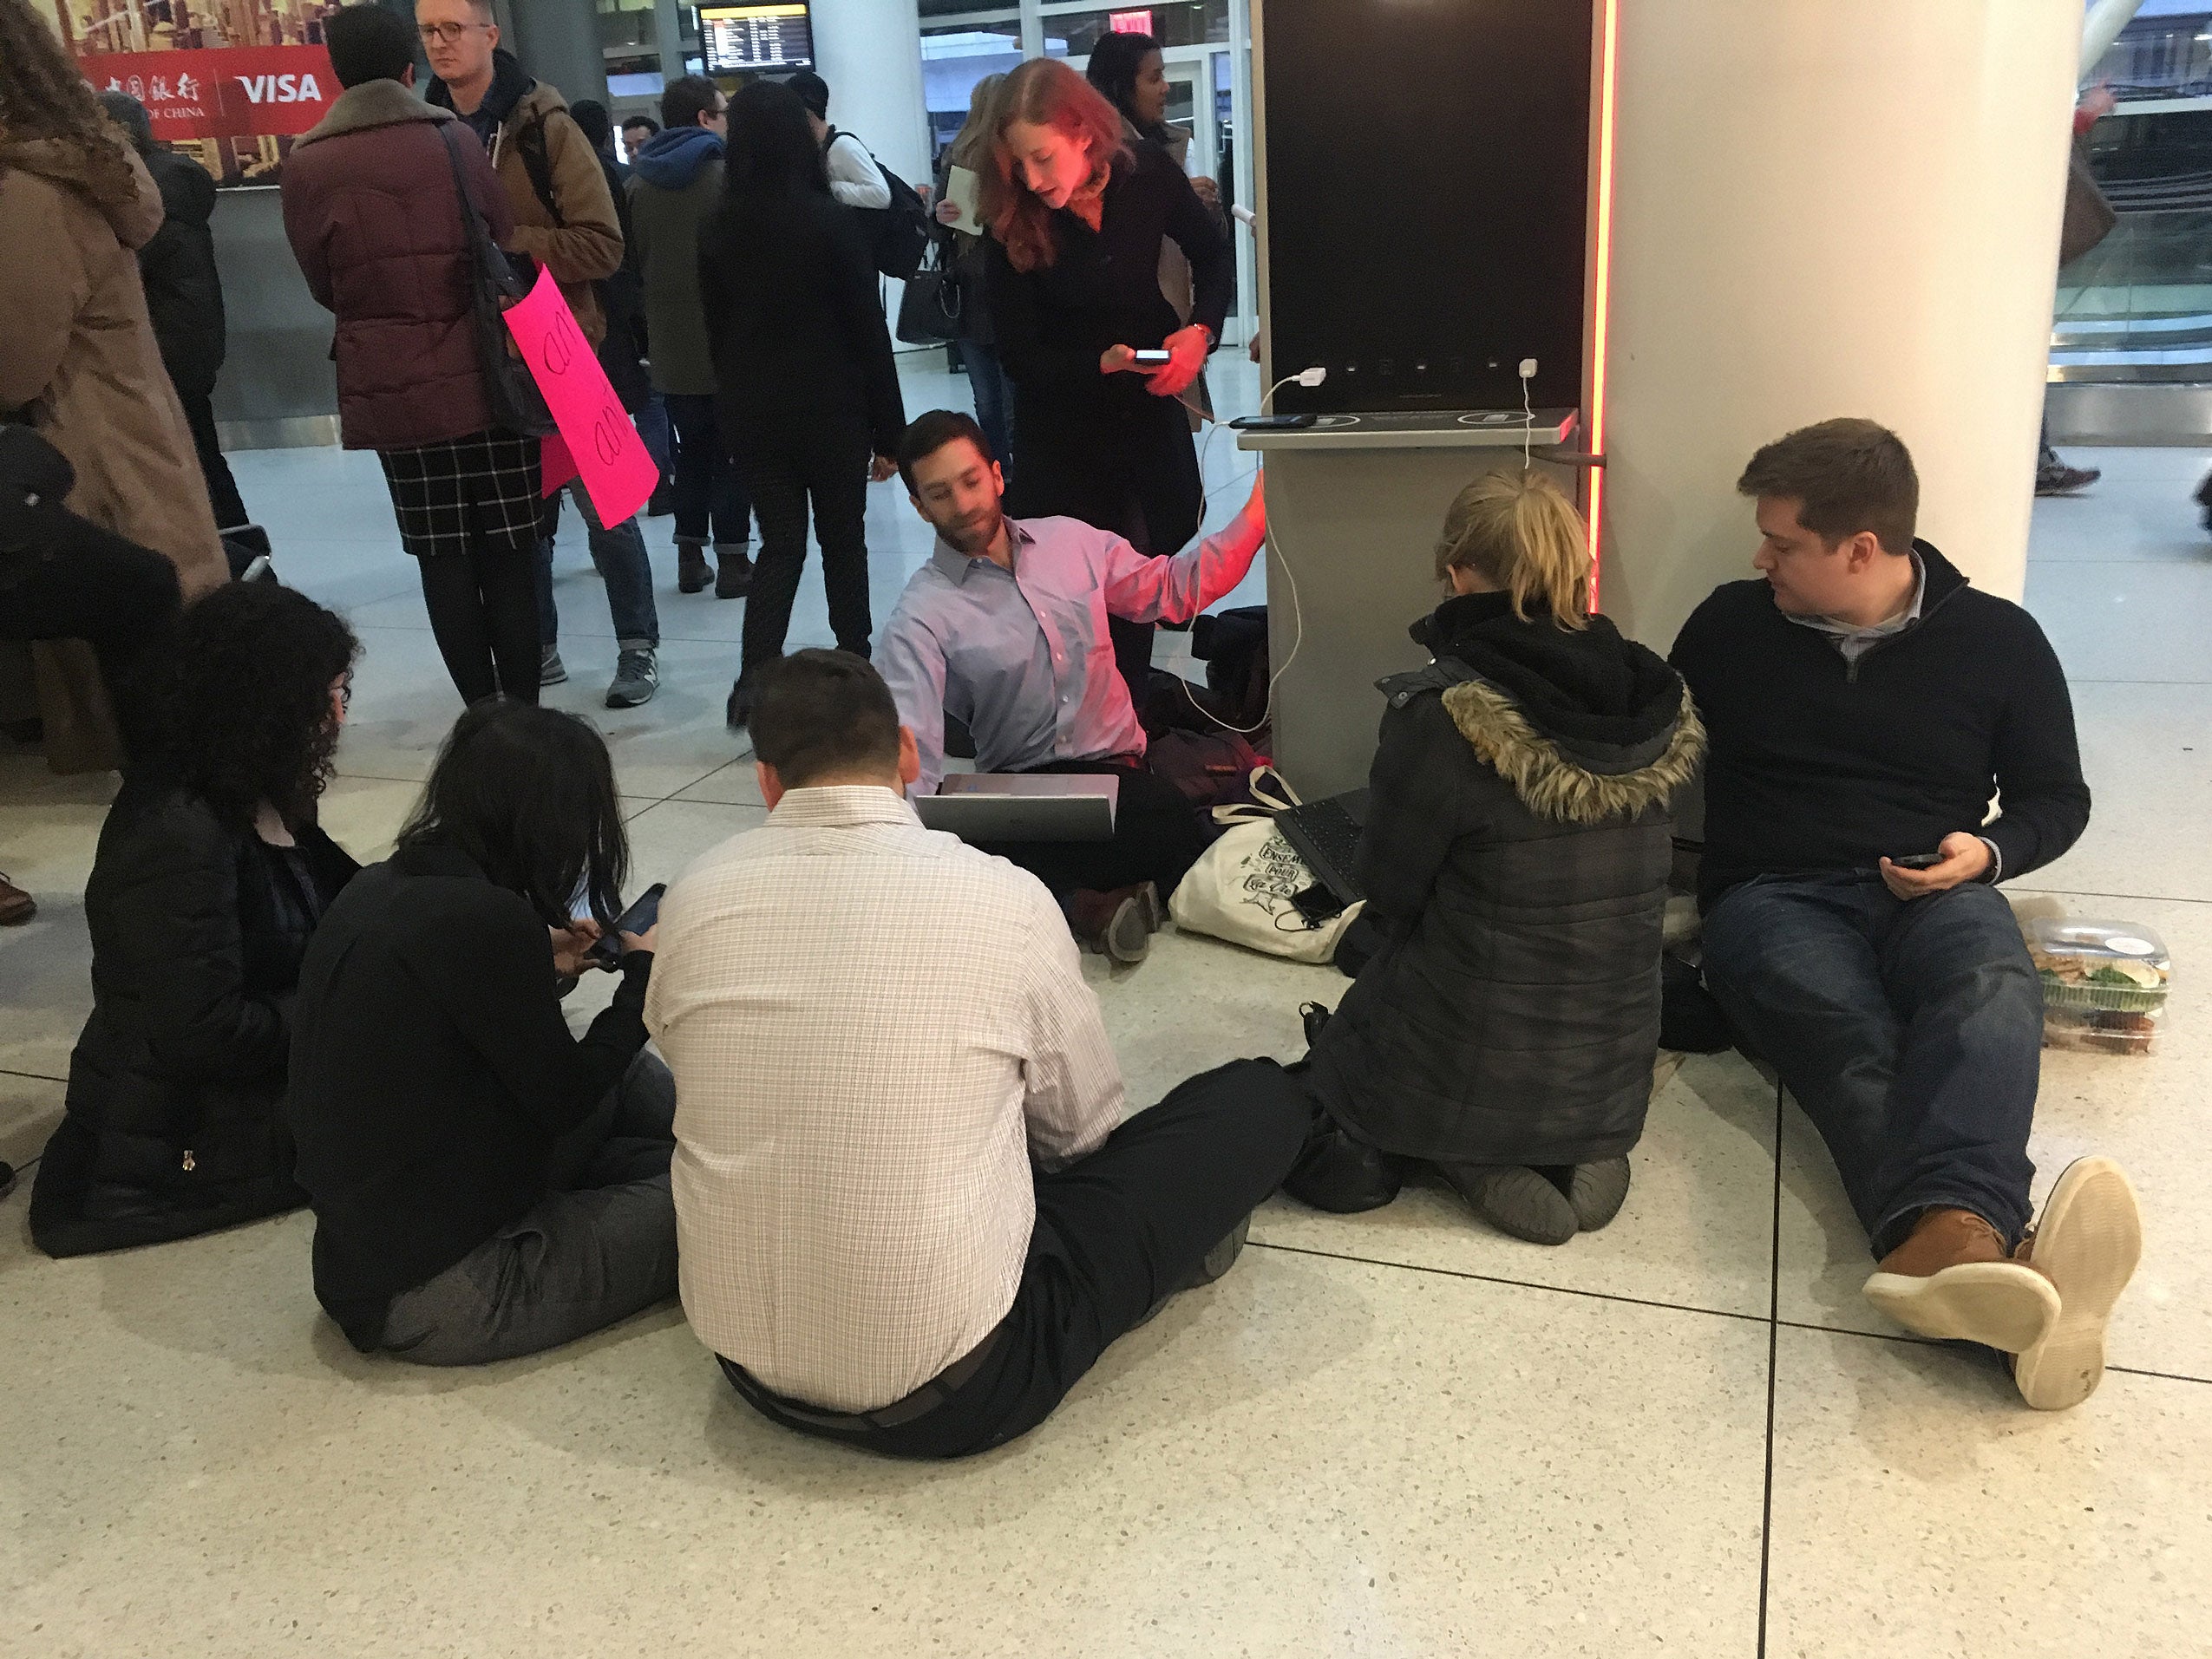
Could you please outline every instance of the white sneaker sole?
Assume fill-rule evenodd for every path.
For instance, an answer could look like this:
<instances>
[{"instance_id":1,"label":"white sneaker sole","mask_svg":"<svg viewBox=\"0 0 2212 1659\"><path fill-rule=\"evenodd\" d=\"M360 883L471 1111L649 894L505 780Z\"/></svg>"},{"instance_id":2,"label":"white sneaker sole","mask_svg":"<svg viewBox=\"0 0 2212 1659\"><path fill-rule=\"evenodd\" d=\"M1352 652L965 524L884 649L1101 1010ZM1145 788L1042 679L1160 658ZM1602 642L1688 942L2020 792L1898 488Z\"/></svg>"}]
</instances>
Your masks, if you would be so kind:
<instances>
[{"instance_id":1,"label":"white sneaker sole","mask_svg":"<svg viewBox=\"0 0 2212 1659\"><path fill-rule=\"evenodd\" d=\"M2061 1297L2052 1283L2034 1270L2015 1262L1963 1263L1925 1277L1877 1272L1868 1278L1863 1291L1869 1301L1905 1328L1928 1338L1977 1342L2006 1353L2019 1354L2044 1340L2061 1318Z\"/></svg>"},{"instance_id":2,"label":"white sneaker sole","mask_svg":"<svg viewBox=\"0 0 2212 1659\"><path fill-rule=\"evenodd\" d=\"M2019 1351L2014 1367L2015 1381L2026 1404L2039 1410L2064 1410L2080 1404L2095 1391L2104 1375L2109 1316L2139 1264L2142 1247L2140 1216L2136 1194L2126 1175L2111 1159L2099 1156L2078 1159L2062 1173L2047 1200L2031 1250L2031 1259L2057 1288L2061 1305L2059 1317L2041 1340Z\"/></svg>"}]
</instances>

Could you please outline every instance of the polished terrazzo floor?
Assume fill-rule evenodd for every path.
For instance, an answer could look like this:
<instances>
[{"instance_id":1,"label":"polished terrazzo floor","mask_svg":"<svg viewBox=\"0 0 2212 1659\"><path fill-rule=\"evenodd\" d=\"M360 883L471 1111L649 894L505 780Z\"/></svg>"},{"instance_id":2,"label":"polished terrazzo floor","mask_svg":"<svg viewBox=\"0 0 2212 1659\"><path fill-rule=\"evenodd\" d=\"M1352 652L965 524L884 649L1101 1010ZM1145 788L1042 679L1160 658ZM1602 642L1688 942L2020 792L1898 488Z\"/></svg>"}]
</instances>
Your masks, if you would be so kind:
<instances>
[{"instance_id":1,"label":"polished terrazzo floor","mask_svg":"<svg viewBox=\"0 0 2212 1659\"><path fill-rule=\"evenodd\" d=\"M744 1411L671 1307L553 1355L463 1374L428 1374L356 1356L312 1303L304 1215L159 1249L52 1264L29 1246L21 1190L0 1208L0 1655L1225 1655L2175 1656L2212 1652L2212 550L2187 499L2201 453L2102 452L2107 480L2084 500L2038 504L2029 595L2072 676L2097 814L2078 851L2029 881L2081 915L2117 915L2159 929L2178 963L2171 1027L2152 1059L2052 1055L2033 1150L2045 1186L2070 1157L2095 1147L2124 1159L2143 1194L2150 1253L2114 1326L2114 1372L2088 1406L2061 1416L2025 1413L1995 1367L1901 1337L1858 1297L1864 1248L1809 1126L1739 1061L1693 1058L1657 1098L1626 1209L1611 1230L1550 1251L1486 1233L1437 1188L1351 1220L1271 1205L1236 1270L1119 1344L1037 1434L957 1467L905 1467L795 1439ZM238 456L245 496L271 526L285 577L350 615L366 650L327 825L364 859L387 846L454 709L371 460L326 450ZM665 689L644 710L597 708L614 654L603 602L572 526L560 574L570 708L592 710L613 743L642 878L663 878L763 812L722 715L743 606L675 594L668 520L655 519ZM42 899L38 920L0 935L0 1158L33 1157L60 1109L69 1048L88 1004L81 897L108 783L49 778L30 758L0 754L0 865ZM1137 1099L1232 1055L1298 1053L1297 1003L1339 992L1339 977L1170 935L1135 972L1090 971ZM900 493L886 486L870 501L879 617L928 545ZM1247 460L1218 439L1207 457L1217 515L1234 506ZM821 585L810 572L793 637L828 643ZM911 372L909 409L960 396L957 381ZM1222 402L1247 408L1256 388L1239 371Z\"/></svg>"}]
</instances>

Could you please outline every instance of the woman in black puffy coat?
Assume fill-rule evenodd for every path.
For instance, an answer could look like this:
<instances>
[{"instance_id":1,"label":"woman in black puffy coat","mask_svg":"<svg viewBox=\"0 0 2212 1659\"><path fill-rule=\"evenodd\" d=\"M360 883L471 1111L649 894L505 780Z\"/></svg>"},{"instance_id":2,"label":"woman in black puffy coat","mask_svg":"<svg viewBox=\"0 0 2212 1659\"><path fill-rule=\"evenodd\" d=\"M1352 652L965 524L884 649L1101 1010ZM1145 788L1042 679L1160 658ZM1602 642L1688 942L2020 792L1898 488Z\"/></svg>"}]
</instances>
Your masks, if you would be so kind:
<instances>
[{"instance_id":1,"label":"woman in black puffy coat","mask_svg":"<svg viewBox=\"0 0 2212 1659\"><path fill-rule=\"evenodd\" d=\"M1436 658L1429 669L1383 681L1386 700L1357 869L1368 900L1338 957L1365 955L1354 984L1314 1038L1309 1074L1330 1119L1286 1189L1317 1207L1351 1212L1390 1202L1410 1163L1431 1163L1484 1218L1515 1237L1552 1244L1610 1222L1628 1192L1628 1153L1642 1133L1658 1044L1662 925L1672 851L1671 795L1696 772L1705 737L1682 681L1662 660L1587 611L1592 565L1581 519L1550 483L1527 472L1489 474L1462 493L1448 515L1436 567L1453 595L1411 631Z\"/></svg>"},{"instance_id":2,"label":"woman in black puffy coat","mask_svg":"<svg viewBox=\"0 0 2212 1659\"><path fill-rule=\"evenodd\" d=\"M185 611L170 659L154 666L149 743L132 766L102 829L84 904L93 945L94 1007L71 1059L64 1119L45 1146L29 1207L33 1239L56 1257L179 1238L304 1205L283 1115L292 997L306 944L322 915L358 866L317 824L317 803L330 774L357 643L341 618L289 588L258 582L223 586Z\"/></svg>"}]
</instances>

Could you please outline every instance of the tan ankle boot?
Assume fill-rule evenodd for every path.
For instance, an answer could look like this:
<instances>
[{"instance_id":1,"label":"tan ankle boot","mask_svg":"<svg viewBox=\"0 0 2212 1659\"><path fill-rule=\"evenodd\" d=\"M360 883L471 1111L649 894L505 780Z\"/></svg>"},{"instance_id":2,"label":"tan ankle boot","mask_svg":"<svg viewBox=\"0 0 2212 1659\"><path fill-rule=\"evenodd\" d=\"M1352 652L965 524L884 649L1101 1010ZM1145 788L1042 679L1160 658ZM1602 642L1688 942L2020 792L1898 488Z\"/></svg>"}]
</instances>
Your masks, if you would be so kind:
<instances>
[{"instance_id":1,"label":"tan ankle boot","mask_svg":"<svg viewBox=\"0 0 2212 1659\"><path fill-rule=\"evenodd\" d=\"M2004 1352L2018 1354L2043 1340L2059 1316L2061 1298L2049 1279L2032 1267L2012 1258L1997 1231L1983 1217L1960 1208L1936 1208L1922 1212L1908 1238L1885 1257L1863 1287L1868 1300L1905 1328L1928 1337L1980 1342Z\"/></svg>"}]
</instances>

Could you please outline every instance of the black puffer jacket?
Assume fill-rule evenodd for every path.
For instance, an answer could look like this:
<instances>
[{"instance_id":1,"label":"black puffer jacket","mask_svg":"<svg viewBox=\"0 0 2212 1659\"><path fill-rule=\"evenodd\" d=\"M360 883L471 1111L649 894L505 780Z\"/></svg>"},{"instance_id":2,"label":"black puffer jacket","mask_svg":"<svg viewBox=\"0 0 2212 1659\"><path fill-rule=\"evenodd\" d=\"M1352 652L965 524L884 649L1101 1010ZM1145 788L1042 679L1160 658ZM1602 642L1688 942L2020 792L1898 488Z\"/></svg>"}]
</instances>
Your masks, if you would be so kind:
<instances>
[{"instance_id":1,"label":"black puffer jacket","mask_svg":"<svg viewBox=\"0 0 2212 1659\"><path fill-rule=\"evenodd\" d=\"M1624 1154L1641 1134L1657 1045L1662 922L1672 843L1668 798L1695 772L1705 735L1680 679L1658 657L1597 617L1581 631L1514 617L1503 594L1451 599L1412 631L1438 658L1429 669L1381 682L1387 698L1358 871L1369 897L1361 930L1377 947L1313 1047L1312 1076L1324 1105L1345 1129L1391 1153L1436 1161L1569 1165Z\"/></svg>"},{"instance_id":2,"label":"black puffer jacket","mask_svg":"<svg viewBox=\"0 0 2212 1659\"><path fill-rule=\"evenodd\" d=\"M280 1109L286 1079L291 1003L301 960L317 919L358 866L318 828L299 833L296 857L226 826L198 795L154 779L134 779L121 792L102 830L84 905L94 949L94 1009L72 1056L65 1119L46 1145L29 1208L30 1230L40 1249L58 1257L175 1239L299 1206L308 1200L292 1181L293 1146Z\"/></svg>"},{"instance_id":3,"label":"black puffer jacket","mask_svg":"<svg viewBox=\"0 0 2212 1659\"><path fill-rule=\"evenodd\" d=\"M187 397L212 395L226 349L226 312L209 222L218 198L213 180L203 166L182 154L158 150L144 159L161 196L165 217L160 227L137 253L149 316L162 359L179 393Z\"/></svg>"}]
</instances>

